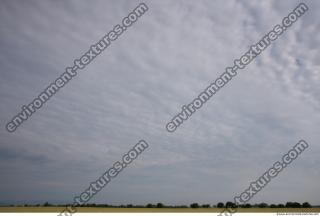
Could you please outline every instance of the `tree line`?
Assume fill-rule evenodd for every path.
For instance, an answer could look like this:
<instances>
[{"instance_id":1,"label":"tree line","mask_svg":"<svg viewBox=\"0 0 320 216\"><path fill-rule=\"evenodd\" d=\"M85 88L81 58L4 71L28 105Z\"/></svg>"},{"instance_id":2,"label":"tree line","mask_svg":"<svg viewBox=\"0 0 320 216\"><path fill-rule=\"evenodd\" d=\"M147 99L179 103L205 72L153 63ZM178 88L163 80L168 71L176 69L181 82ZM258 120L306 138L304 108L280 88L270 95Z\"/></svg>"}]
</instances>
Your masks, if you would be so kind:
<instances>
[{"instance_id":1,"label":"tree line","mask_svg":"<svg viewBox=\"0 0 320 216\"><path fill-rule=\"evenodd\" d=\"M241 205L237 205L234 203L230 201L226 202L227 203L220 202L216 204L211 205L209 204L205 204L193 203L189 205L166 205L162 203L158 203L154 204L150 203L146 205L135 205L131 204L123 205L118 205L100 204L90 203L82 205L77 206L80 207L98 207L121 208L311 208L312 206L307 202L300 203L298 202L287 202L284 204L270 204L265 203L249 204L249 203ZM9 205L12 206L39 207L42 206L45 207L52 207L54 206L59 207L63 207L66 205L59 205L51 204L48 202L43 203L45 204L38 204L32 205L28 204L22 205Z\"/></svg>"}]
</instances>

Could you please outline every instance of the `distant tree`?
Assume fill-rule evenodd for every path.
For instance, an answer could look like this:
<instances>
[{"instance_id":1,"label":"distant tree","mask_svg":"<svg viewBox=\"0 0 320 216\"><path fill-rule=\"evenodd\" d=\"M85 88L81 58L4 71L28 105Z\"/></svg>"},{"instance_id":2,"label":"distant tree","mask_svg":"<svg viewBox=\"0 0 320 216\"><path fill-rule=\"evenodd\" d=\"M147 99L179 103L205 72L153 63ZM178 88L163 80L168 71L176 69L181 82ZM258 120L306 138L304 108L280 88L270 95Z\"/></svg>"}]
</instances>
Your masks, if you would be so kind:
<instances>
[{"instance_id":1,"label":"distant tree","mask_svg":"<svg viewBox=\"0 0 320 216\"><path fill-rule=\"evenodd\" d=\"M42 205L45 207L51 206L52 205L47 202L46 202Z\"/></svg>"},{"instance_id":2,"label":"distant tree","mask_svg":"<svg viewBox=\"0 0 320 216\"><path fill-rule=\"evenodd\" d=\"M163 208L164 206L165 205L161 203L157 203L156 207L159 208Z\"/></svg>"},{"instance_id":3,"label":"distant tree","mask_svg":"<svg viewBox=\"0 0 320 216\"><path fill-rule=\"evenodd\" d=\"M225 206L227 207L225 208L235 208L236 207L235 203L234 203L230 201L228 201Z\"/></svg>"},{"instance_id":4,"label":"distant tree","mask_svg":"<svg viewBox=\"0 0 320 216\"><path fill-rule=\"evenodd\" d=\"M153 208L153 205L149 203L149 204L146 205L147 208Z\"/></svg>"},{"instance_id":5,"label":"distant tree","mask_svg":"<svg viewBox=\"0 0 320 216\"><path fill-rule=\"evenodd\" d=\"M252 207L251 204L248 203L243 206L245 208L251 208Z\"/></svg>"},{"instance_id":6,"label":"distant tree","mask_svg":"<svg viewBox=\"0 0 320 216\"><path fill-rule=\"evenodd\" d=\"M293 202L292 205L293 208L301 208L301 204L298 202Z\"/></svg>"},{"instance_id":7,"label":"distant tree","mask_svg":"<svg viewBox=\"0 0 320 216\"><path fill-rule=\"evenodd\" d=\"M258 204L258 207L261 208L267 208L268 206L269 205L265 203L262 203Z\"/></svg>"},{"instance_id":8,"label":"distant tree","mask_svg":"<svg viewBox=\"0 0 320 216\"><path fill-rule=\"evenodd\" d=\"M199 204L197 203L193 203L189 205L191 206L189 207L194 208L199 208Z\"/></svg>"},{"instance_id":9,"label":"distant tree","mask_svg":"<svg viewBox=\"0 0 320 216\"><path fill-rule=\"evenodd\" d=\"M89 207L95 207L97 205L94 203L87 203L86 206Z\"/></svg>"},{"instance_id":10,"label":"distant tree","mask_svg":"<svg viewBox=\"0 0 320 216\"><path fill-rule=\"evenodd\" d=\"M310 208L311 206L308 202L304 202L302 205L303 208Z\"/></svg>"},{"instance_id":11,"label":"distant tree","mask_svg":"<svg viewBox=\"0 0 320 216\"><path fill-rule=\"evenodd\" d=\"M288 208L300 208L301 206L301 204L297 202L287 202L285 206Z\"/></svg>"},{"instance_id":12,"label":"distant tree","mask_svg":"<svg viewBox=\"0 0 320 216\"><path fill-rule=\"evenodd\" d=\"M210 204L204 204L203 203L202 208L210 208Z\"/></svg>"},{"instance_id":13,"label":"distant tree","mask_svg":"<svg viewBox=\"0 0 320 216\"><path fill-rule=\"evenodd\" d=\"M292 207L292 202L287 202L285 205L286 208L288 208Z\"/></svg>"},{"instance_id":14,"label":"distant tree","mask_svg":"<svg viewBox=\"0 0 320 216\"><path fill-rule=\"evenodd\" d=\"M224 203L220 202L217 204L218 209L219 208L224 208Z\"/></svg>"},{"instance_id":15,"label":"distant tree","mask_svg":"<svg viewBox=\"0 0 320 216\"><path fill-rule=\"evenodd\" d=\"M270 208L277 208L277 205L273 204L272 205L271 203Z\"/></svg>"},{"instance_id":16,"label":"distant tree","mask_svg":"<svg viewBox=\"0 0 320 216\"><path fill-rule=\"evenodd\" d=\"M287 202L285 206L287 208L300 208L301 206L301 204L297 202Z\"/></svg>"},{"instance_id":17,"label":"distant tree","mask_svg":"<svg viewBox=\"0 0 320 216\"><path fill-rule=\"evenodd\" d=\"M133 205L132 204L128 204L127 207L128 208L133 208Z\"/></svg>"},{"instance_id":18,"label":"distant tree","mask_svg":"<svg viewBox=\"0 0 320 216\"><path fill-rule=\"evenodd\" d=\"M165 207L174 208L188 208L188 206L186 205L177 205L175 206L167 206Z\"/></svg>"},{"instance_id":19,"label":"distant tree","mask_svg":"<svg viewBox=\"0 0 320 216\"><path fill-rule=\"evenodd\" d=\"M292 208L293 207L293 203L291 202L287 202L285 205L286 208Z\"/></svg>"},{"instance_id":20,"label":"distant tree","mask_svg":"<svg viewBox=\"0 0 320 216\"><path fill-rule=\"evenodd\" d=\"M277 207L280 208L284 208L286 206L283 204L278 204Z\"/></svg>"}]
</instances>

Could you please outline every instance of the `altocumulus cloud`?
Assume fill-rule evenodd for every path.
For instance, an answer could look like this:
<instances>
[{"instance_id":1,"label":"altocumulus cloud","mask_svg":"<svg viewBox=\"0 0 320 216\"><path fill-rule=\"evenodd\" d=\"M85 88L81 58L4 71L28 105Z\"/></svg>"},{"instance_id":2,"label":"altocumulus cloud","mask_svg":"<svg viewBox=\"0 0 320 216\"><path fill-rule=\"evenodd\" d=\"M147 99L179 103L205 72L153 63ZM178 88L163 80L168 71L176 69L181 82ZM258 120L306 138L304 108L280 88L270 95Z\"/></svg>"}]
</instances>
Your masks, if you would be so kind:
<instances>
[{"instance_id":1,"label":"altocumulus cloud","mask_svg":"<svg viewBox=\"0 0 320 216\"><path fill-rule=\"evenodd\" d=\"M188 204L194 201L206 203L229 200L292 146L298 139L305 138L312 147L294 164L251 201L256 202L281 202L289 200L306 201L318 205L320 187L316 179L320 178L319 165L319 93L319 25L317 12L320 6L318 1L304 1L309 7L308 13L251 64L175 133L168 135L164 128L166 121L221 73L225 67L277 23L300 2L296 1L200 1L196 4L192 1L166 1L145 1L150 10L105 52L98 57L83 71L13 134L6 133L4 124L1 131L0 170L4 177L0 181L0 199L10 201L44 201L67 202L108 167L141 138L147 139L152 145L147 153L94 198L92 202L129 203L163 202L177 204ZM93 43L97 41L135 7L140 1L58 1L17 1L3 1L0 10L0 71L1 75L0 86L0 119L3 124L33 98Z\"/></svg>"}]
</instances>

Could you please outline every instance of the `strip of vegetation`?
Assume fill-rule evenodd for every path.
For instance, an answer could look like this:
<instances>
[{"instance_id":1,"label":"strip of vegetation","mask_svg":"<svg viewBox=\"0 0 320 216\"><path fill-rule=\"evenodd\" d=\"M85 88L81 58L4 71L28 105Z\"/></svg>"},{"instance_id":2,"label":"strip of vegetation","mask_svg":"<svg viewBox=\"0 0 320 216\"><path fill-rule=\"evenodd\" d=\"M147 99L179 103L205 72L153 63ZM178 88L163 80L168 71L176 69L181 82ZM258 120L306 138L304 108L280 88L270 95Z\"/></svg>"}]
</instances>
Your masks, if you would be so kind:
<instances>
[{"instance_id":1,"label":"strip of vegetation","mask_svg":"<svg viewBox=\"0 0 320 216\"><path fill-rule=\"evenodd\" d=\"M249 203L242 205L237 205L234 203L229 201L225 203L221 202L212 205L208 204L203 204L193 203L189 205L166 205L162 203L160 203L154 204L150 203L146 205L132 205L134 204L120 205L101 204L89 203L76 206L78 207L88 207L115 208L311 208L320 207L318 206L312 206L307 202L300 203L298 202L286 202L286 204L271 204L263 203L249 204ZM0 205L3 207L64 207L67 205L63 205L51 204L47 202L43 204L35 204L13 205Z\"/></svg>"}]
</instances>

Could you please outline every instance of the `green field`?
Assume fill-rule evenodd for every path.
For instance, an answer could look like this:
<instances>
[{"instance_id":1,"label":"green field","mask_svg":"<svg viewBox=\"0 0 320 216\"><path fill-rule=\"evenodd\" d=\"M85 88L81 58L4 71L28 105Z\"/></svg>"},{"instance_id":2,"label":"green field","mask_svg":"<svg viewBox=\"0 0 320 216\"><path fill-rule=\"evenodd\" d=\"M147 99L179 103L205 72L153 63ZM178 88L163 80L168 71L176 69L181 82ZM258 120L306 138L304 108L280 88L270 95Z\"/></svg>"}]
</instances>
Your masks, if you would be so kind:
<instances>
[{"instance_id":1,"label":"green field","mask_svg":"<svg viewBox=\"0 0 320 216\"><path fill-rule=\"evenodd\" d=\"M199 208L195 209L189 208L117 208L95 207L78 207L78 212L90 212L97 213L102 212L100 213L111 212L153 212L157 213L166 212L186 212L190 213L195 212L201 212L206 213L213 212L218 213L224 210L221 208ZM320 208L238 208L238 212L268 212L313 212L320 213ZM25 213L32 212L55 212L60 213L64 208L62 207L0 207L0 212L27 212Z\"/></svg>"}]
</instances>

